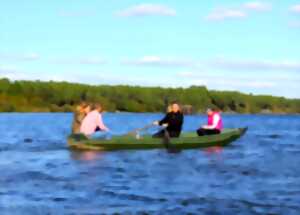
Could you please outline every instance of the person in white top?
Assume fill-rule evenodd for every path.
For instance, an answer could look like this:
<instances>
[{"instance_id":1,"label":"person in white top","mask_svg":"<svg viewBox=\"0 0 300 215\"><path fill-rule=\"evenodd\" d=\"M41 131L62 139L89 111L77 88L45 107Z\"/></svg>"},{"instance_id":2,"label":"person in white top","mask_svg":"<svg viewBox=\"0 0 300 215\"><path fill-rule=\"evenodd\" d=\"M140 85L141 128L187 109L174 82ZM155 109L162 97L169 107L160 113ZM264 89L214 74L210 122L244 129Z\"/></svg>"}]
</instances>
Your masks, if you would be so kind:
<instances>
[{"instance_id":1,"label":"person in white top","mask_svg":"<svg viewBox=\"0 0 300 215\"><path fill-rule=\"evenodd\" d=\"M197 130L197 134L200 136L217 134L221 133L222 129L223 129L223 125L222 118L220 112L217 111L213 109L208 108L210 109L207 109L208 120L207 125L203 125L202 127Z\"/></svg>"}]
</instances>

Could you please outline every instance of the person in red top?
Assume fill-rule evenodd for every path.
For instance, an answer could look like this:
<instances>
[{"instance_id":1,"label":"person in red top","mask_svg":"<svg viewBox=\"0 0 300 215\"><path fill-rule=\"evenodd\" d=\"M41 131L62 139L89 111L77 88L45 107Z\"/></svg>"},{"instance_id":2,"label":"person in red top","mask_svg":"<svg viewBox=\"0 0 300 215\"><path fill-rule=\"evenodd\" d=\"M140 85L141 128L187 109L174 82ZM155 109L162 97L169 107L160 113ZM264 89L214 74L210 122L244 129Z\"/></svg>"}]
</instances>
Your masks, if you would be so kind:
<instances>
[{"instance_id":1,"label":"person in red top","mask_svg":"<svg viewBox=\"0 0 300 215\"><path fill-rule=\"evenodd\" d=\"M223 129L223 125L222 118L220 112L219 112L214 109L209 109L211 108L207 109L208 121L207 125L203 125L202 127L197 130L197 134L200 136L208 135L219 134L221 133Z\"/></svg>"}]
</instances>

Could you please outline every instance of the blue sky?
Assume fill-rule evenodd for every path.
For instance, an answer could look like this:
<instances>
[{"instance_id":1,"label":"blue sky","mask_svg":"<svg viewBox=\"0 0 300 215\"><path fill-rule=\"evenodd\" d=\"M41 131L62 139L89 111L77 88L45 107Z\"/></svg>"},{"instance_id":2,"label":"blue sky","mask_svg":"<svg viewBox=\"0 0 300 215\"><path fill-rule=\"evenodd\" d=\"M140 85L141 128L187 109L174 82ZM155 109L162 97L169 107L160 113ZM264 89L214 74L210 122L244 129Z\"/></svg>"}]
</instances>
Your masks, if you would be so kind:
<instances>
[{"instance_id":1,"label":"blue sky","mask_svg":"<svg viewBox=\"0 0 300 215\"><path fill-rule=\"evenodd\" d=\"M62 80L93 84L124 84L148 86L179 87L187 87L193 85L206 85L209 89L228 90L236 90L248 93L267 94L296 98L300 98L300 1L287 0L283 1L243 1L235 0L219 1L215 0L207 1L192 0L188 1L155 0L151 1L116 0L105 1L95 0L55 0L51 1L29 0L3 0L0 5L0 77L7 77L13 80L23 79L34 80Z\"/></svg>"}]
</instances>

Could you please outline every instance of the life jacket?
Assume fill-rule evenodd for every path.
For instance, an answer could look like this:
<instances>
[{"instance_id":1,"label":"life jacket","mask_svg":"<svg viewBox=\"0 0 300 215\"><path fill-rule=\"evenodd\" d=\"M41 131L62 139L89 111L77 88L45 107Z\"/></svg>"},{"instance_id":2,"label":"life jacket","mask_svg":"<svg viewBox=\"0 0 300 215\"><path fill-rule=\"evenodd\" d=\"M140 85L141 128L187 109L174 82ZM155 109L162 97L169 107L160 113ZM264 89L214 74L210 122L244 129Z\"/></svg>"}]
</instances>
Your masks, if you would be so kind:
<instances>
[{"instance_id":1,"label":"life jacket","mask_svg":"<svg viewBox=\"0 0 300 215\"><path fill-rule=\"evenodd\" d=\"M212 115L208 116L208 124L209 126L213 125L213 122L214 116L219 116L219 120L215 129L220 130L218 131L222 131L223 127L223 124L221 114L218 112L214 112Z\"/></svg>"}]
</instances>

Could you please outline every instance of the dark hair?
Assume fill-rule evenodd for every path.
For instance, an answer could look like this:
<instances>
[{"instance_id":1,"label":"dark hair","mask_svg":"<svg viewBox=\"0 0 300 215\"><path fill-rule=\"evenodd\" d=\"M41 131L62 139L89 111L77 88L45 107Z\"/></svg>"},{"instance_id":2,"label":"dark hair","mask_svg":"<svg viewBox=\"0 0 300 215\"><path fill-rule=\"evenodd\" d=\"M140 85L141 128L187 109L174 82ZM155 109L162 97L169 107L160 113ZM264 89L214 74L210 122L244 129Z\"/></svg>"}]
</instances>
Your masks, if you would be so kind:
<instances>
[{"instance_id":1,"label":"dark hair","mask_svg":"<svg viewBox=\"0 0 300 215\"><path fill-rule=\"evenodd\" d=\"M101 108L102 108L102 105L99 103L94 103L93 105L92 103L91 109L94 110Z\"/></svg>"},{"instance_id":2,"label":"dark hair","mask_svg":"<svg viewBox=\"0 0 300 215\"><path fill-rule=\"evenodd\" d=\"M216 107L209 107L208 106L207 111L210 110L214 112L219 110L218 109L217 107Z\"/></svg>"}]
</instances>

